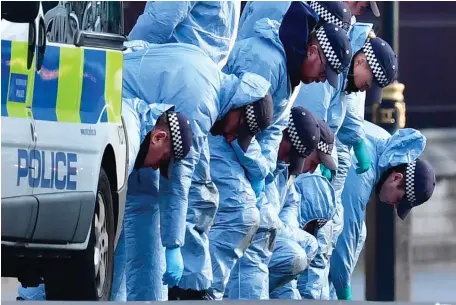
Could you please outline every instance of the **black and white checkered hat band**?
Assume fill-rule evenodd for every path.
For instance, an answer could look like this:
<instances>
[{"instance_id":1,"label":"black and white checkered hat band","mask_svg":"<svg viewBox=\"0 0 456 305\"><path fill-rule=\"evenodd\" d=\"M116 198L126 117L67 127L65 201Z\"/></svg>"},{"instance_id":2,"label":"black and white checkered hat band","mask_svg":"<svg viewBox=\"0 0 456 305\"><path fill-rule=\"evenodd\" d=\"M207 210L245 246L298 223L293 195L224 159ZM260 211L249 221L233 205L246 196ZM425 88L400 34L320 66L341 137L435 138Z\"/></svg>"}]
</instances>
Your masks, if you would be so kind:
<instances>
[{"instance_id":1,"label":"black and white checkered hat band","mask_svg":"<svg viewBox=\"0 0 456 305\"><path fill-rule=\"evenodd\" d=\"M328 220L320 218L314 218L316 219L312 219L305 224L309 224L315 222L317 227L317 229L319 229L323 227L328 221Z\"/></svg>"},{"instance_id":2,"label":"black and white checkered hat band","mask_svg":"<svg viewBox=\"0 0 456 305\"><path fill-rule=\"evenodd\" d=\"M183 144L180 129L179 121L176 113L172 112L168 112L168 119L171 136L173 151L173 156L175 160L179 160L183 159Z\"/></svg>"},{"instance_id":3,"label":"black and white checkered hat band","mask_svg":"<svg viewBox=\"0 0 456 305\"><path fill-rule=\"evenodd\" d=\"M319 143L317 145L317 150L318 150L326 154L331 154L333 149L333 145L331 144L329 144L323 141L319 141Z\"/></svg>"},{"instance_id":4,"label":"black and white checkered hat band","mask_svg":"<svg viewBox=\"0 0 456 305\"><path fill-rule=\"evenodd\" d=\"M412 207L413 207L416 201L414 184L415 180L415 175L416 161L413 161L407 165L406 172L405 177L406 175L406 182L405 189L407 200L411 206Z\"/></svg>"},{"instance_id":5,"label":"black and white checkered hat band","mask_svg":"<svg viewBox=\"0 0 456 305\"><path fill-rule=\"evenodd\" d=\"M343 22L329 11L317 1L311 1L310 4L311 8L317 13L319 17L328 23L332 23L342 28L343 28Z\"/></svg>"},{"instance_id":6,"label":"black and white checkered hat band","mask_svg":"<svg viewBox=\"0 0 456 305\"><path fill-rule=\"evenodd\" d=\"M288 134L290 138L291 142L293 146L299 154L303 156L307 156L306 152L306 148L302 143L300 139L299 135L294 123L293 118L291 113L290 116L288 127Z\"/></svg>"},{"instance_id":7,"label":"black and white checkered hat band","mask_svg":"<svg viewBox=\"0 0 456 305\"><path fill-rule=\"evenodd\" d=\"M327 61L336 72L336 73L340 74L342 71L342 64L337 56L334 51L331 45L323 28L324 27L320 27L320 29L316 31L316 36L318 41L325 56Z\"/></svg>"},{"instance_id":8,"label":"black and white checkered hat band","mask_svg":"<svg viewBox=\"0 0 456 305\"><path fill-rule=\"evenodd\" d=\"M372 46L370 42L370 39L368 39L362 48L364 53L365 53L367 60L375 78L381 87L384 87L388 85L388 81L384 71L383 70L376 57L375 56Z\"/></svg>"},{"instance_id":9,"label":"black and white checkered hat band","mask_svg":"<svg viewBox=\"0 0 456 305\"><path fill-rule=\"evenodd\" d=\"M328 221L329 220L321 219L317 219L316 222L317 220L317 225L318 229L319 229L325 225Z\"/></svg>"},{"instance_id":10,"label":"black and white checkered hat band","mask_svg":"<svg viewBox=\"0 0 456 305\"><path fill-rule=\"evenodd\" d=\"M254 108L255 107L251 104L250 104L245 107L245 114L247 125L250 131L254 136L256 134L261 131L260 130L255 113Z\"/></svg>"}]
</instances>

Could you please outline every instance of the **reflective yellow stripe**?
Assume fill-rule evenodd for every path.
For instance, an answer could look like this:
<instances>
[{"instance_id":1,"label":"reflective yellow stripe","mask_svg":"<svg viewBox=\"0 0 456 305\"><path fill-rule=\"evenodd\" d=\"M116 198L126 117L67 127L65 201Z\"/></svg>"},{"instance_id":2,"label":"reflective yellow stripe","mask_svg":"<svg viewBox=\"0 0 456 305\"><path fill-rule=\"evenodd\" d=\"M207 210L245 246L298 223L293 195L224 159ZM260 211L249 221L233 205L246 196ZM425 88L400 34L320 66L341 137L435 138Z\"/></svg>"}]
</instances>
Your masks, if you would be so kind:
<instances>
[{"instance_id":1,"label":"reflective yellow stripe","mask_svg":"<svg viewBox=\"0 0 456 305\"><path fill-rule=\"evenodd\" d=\"M107 51L106 56L106 68L105 91L105 96L108 118L109 123L121 123L121 110L122 88L122 76L123 56L122 52L114 51Z\"/></svg>"},{"instance_id":2,"label":"reflective yellow stripe","mask_svg":"<svg viewBox=\"0 0 456 305\"><path fill-rule=\"evenodd\" d=\"M27 112L26 108L27 106L31 107L32 102L33 98L33 91L35 72L35 57L33 60L31 68L27 71L27 62L28 46L27 42L21 42L13 41L11 45L10 75L10 81L11 79L11 74L18 74L27 75L27 82L26 99L25 103L9 101L7 101L7 109L9 117L24 118L30 117L31 112ZM12 88L9 88L10 91ZM8 95L9 98L9 92Z\"/></svg>"},{"instance_id":3,"label":"reflective yellow stripe","mask_svg":"<svg viewBox=\"0 0 456 305\"><path fill-rule=\"evenodd\" d=\"M57 95L56 110L57 120L60 122L72 122L77 123L81 122L80 115L80 110L82 87L83 78L84 58L83 48L60 47L59 77Z\"/></svg>"}]
</instances>

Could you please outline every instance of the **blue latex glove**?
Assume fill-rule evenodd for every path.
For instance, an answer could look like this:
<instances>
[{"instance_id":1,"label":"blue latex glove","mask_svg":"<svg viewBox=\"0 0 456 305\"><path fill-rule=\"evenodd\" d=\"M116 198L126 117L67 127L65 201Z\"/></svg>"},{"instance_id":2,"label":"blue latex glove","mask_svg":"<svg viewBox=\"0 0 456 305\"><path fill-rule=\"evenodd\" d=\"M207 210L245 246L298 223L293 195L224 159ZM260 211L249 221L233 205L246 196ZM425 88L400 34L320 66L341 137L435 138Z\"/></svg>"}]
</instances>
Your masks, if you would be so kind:
<instances>
[{"instance_id":1,"label":"blue latex glove","mask_svg":"<svg viewBox=\"0 0 456 305\"><path fill-rule=\"evenodd\" d=\"M261 194L265 191L265 179L261 179L263 180L251 181L252 190L253 189L257 198L259 198Z\"/></svg>"},{"instance_id":2,"label":"blue latex glove","mask_svg":"<svg viewBox=\"0 0 456 305\"><path fill-rule=\"evenodd\" d=\"M337 294L338 300L352 300L352 298L351 287L347 287L341 291L337 291Z\"/></svg>"},{"instance_id":3,"label":"blue latex glove","mask_svg":"<svg viewBox=\"0 0 456 305\"><path fill-rule=\"evenodd\" d=\"M331 182L333 178L333 171L329 169L322 164L320 164L320 170L323 176L327 178L329 182Z\"/></svg>"},{"instance_id":4,"label":"blue latex glove","mask_svg":"<svg viewBox=\"0 0 456 305\"><path fill-rule=\"evenodd\" d=\"M177 285L182 276L184 267L183 259L180 248L176 247L177 248L167 248L165 253L166 257L166 271L163 277L163 284L166 285L170 288Z\"/></svg>"},{"instance_id":5,"label":"blue latex glove","mask_svg":"<svg viewBox=\"0 0 456 305\"><path fill-rule=\"evenodd\" d=\"M367 171L369 168L371 164L371 159L367 150L364 140L361 140L360 142L353 147L355 155L358 161L356 171L357 174L361 174Z\"/></svg>"}]
</instances>

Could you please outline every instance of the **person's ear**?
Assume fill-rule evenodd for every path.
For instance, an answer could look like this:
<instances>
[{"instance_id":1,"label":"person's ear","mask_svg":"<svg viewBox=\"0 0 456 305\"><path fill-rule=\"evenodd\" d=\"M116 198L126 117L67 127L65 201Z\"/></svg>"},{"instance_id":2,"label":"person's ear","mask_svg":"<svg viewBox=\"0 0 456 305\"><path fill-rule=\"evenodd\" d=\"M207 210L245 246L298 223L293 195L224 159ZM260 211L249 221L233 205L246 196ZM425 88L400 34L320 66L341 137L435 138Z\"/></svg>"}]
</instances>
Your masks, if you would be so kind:
<instances>
[{"instance_id":1,"label":"person's ear","mask_svg":"<svg viewBox=\"0 0 456 305\"><path fill-rule=\"evenodd\" d=\"M362 66L365 62L365 58L362 56L357 56L356 60L355 61L355 66Z\"/></svg>"},{"instance_id":2,"label":"person's ear","mask_svg":"<svg viewBox=\"0 0 456 305\"><path fill-rule=\"evenodd\" d=\"M396 172L392 175L393 181L396 181L400 183L400 184L404 182L402 181L404 177L402 173L398 172Z\"/></svg>"},{"instance_id":3,"label":"person's ear","mask_svg":"<svg viewBox=\"0 0 456 305\"><path fill-rule=\"evenodd\" d=\"M317 54L318 50L318 46L314 44L310 45L310 46L307 51L307 57L309 58L313 55Z\"/></svg>"},{"instance_id":4,"label":"person's ear","mask_svg":"<svg viewBox=\"0 0 456 305\"><path fill-rule=\"evenodd\" d=\"M165 141L168 136L167 132L166 132L162 130L158 130L152 134L151 140L151 144L156 144L160 142L161 141Z\"/></svg>"}]
</instances>

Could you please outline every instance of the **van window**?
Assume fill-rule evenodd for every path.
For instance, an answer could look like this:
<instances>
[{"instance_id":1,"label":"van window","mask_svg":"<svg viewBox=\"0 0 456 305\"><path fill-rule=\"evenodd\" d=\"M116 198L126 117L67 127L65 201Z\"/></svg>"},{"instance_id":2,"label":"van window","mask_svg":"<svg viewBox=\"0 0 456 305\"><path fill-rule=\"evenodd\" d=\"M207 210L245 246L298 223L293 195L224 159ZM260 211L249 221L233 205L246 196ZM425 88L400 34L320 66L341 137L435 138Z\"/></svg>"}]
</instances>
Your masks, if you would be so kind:
<instances>
[{"instance_id":1,"label":"van window","mask_svg":"<svg viewBox=\"0 0 456 305\"><path fill-rule=\"evenodd\" d=\"M31 1L32 2L14 1L6 1L2 3L1 19L5 19L10 22L19 23L29 23L34 21L38 14L39 10L39 2L35 2Z\"/></svg>"},{"instance_id":2,"label":"van window","mask_svg":"<svg viewBox=\"0 0 456 305\"><path fill-rule=\"evenodd\" d=\"M108 33L120 35L124 35L123 18L123 9L121 1L43 1L42 3L47 32L48 41L52 42L73 44L74 36L78 30L102 33Z\"/></svg>"}]
</instances>

